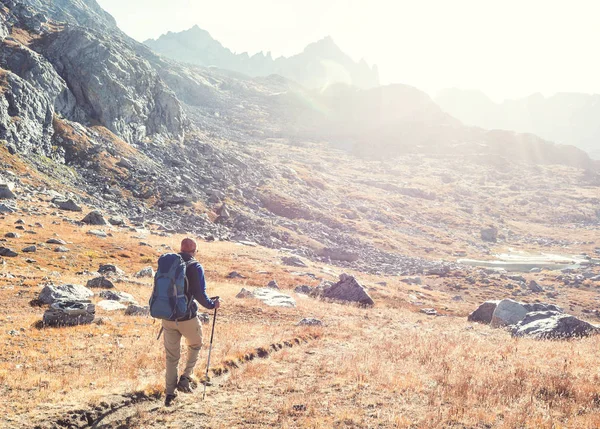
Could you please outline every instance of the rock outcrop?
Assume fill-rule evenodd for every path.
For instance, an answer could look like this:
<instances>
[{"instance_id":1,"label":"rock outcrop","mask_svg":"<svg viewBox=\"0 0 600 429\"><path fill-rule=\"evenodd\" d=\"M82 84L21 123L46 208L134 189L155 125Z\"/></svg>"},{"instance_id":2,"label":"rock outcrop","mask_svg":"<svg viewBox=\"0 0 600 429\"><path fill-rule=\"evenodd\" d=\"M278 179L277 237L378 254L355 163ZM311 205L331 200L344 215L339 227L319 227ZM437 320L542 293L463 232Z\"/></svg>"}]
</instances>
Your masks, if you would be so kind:
<instances>
[{"instance_id":1,"label":"rock outcrop","mask_svg":"<svg viewBox=\"0 0 600 429\"><path fill-rule=\"evenodd\" d=\"M338 282L331 286L325 289L322 296L329 299L341 301L355 302L366 306L370 306L374 305L374 302L364 287L352 276L345 274L341 274Z\"/></svg>"}]
</instances>

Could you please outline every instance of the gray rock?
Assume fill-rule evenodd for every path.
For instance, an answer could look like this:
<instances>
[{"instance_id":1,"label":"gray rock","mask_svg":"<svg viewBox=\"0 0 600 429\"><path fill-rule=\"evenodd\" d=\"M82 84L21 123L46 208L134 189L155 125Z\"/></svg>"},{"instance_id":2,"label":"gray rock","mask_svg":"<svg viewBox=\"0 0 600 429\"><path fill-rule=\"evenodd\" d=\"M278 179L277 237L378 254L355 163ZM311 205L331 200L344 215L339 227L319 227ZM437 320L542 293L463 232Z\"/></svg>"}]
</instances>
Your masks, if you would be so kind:
<instances>
[{"instance_id":1,"label":"gray rock","mask_svg":"<svg viewBox=\"0 0 600 429\"><path fill-rule=\"evenodd\" d=\"M88 281L86 285L89 288L97 288L110 289L114 288L114 284L108 279L104 277L100 276L102 277L97 277Z\"/></svg>"},{"instance_id":2,"label":"gray rock","mask_svg":"<svg viewBox=\"0 0 600 429\"><path fill-rule=\"evenodd\" d=\"M60 253L67 253L71 251L67 248L63 246L59 246L55 248L54 251Z\"/></svg>"},{"instance_id":3,"label":"gray rock","mask_svg":"<svg viewBox=\"0 0 600 429\"><path fill-rule=\"evenodd\" d=\"M307 285L300 285L302 286L297 286L293 291L299 294L310 295L313 293L313 288Z\"/></svg>"},{"instance_id":4,"label":"gray rock","mask_svg":"<svg viewBox=\"0 0 600 429\"><path fill-rule=\"evenodd\" d=\"M243 279L246 278L246 277L235 271L231 271L227 276L227 278L233 279L234 278L239 278Z\"/></svg>"},{"instance_id":5,"label":"gray rock","mask_svg":"<svg viewBox=\"0 0 600 429\"><path fill-rule=\"evenodd\" d=\"M4 214L17 212L16 211L16 207L13 207L3 203L1 203L0 206L0 214Z\"/></svg>"},{"instance_id":6,"label":"gray rock","mask_svg":"<svg viewBox=\"0 0 600 429\"><path fill-rule=\"evenodd\" d=\"M241 298L241 299L254 297L252 291L242 288L238 294L237 293L236 298Z\"/></svg>"},{"instance_id":7,"label":"gray rock","mask_svg":"<svg viewBox=\"0 0 600 429\"><path fill-rule=\"evenodd\" d=\"M127 308L125 312L125 315L134 316L148 316L150 315L150 311L148 306L141 306L133 304L130 304Z\"/></svg>"},{"instance_id":8,"label":"gray rock","mask_svg":"<svg viewBox=\"0 0 600 429\"><path fill-rule=\"evenodd\" d=\"M75 326L85 324L89 324L93 322L95 317L95 305L88 303L73 301L59 301L51 304L50 308L45 311L43 317L43 323L48 326Z\"/></svg>"},{"instance_id":9,"label":"gray rock","mask_svg":"<svg viewBox=\"0 0 600 429\"><path fill-rule=\"evenodd\" d=\"M110 224L114 226L121 226L125 225L125 221L122 218L113 216L108 219L109 224Z\"/></svg>"},{"instance_id":10,"label":"gray rock","mask_svg":"<svg viewBox=\"0 0 600 429\"><path fill-rule=\"evenodd\" d=\"M18 233L14 232L9 232L4 235L5 238L20 238L20 235Z\"/></svg>"},{"instance_id":11,"label":"gray rock","mask_svg":"<svg viewBox=\"0 0 600 429\"><path fill-rule=\"evenodd\" d=\"M48 244L65 245L67 244L65 240L55 238L52 238L46 241L47 245Z\"/></svg>"},{"instance_id":12,"label":"gray rock","mask_svg":"<svg viewBox=\"0 0 600 429\"><path fill-rule=\"evenodd\" d=\"M299 326L323 326L323 322L321 320L314 318L304 318L296 325Z\"/></svg>"},{"instance_id":13,"label":"gray rock","mask_svg":"<svg viewBox=\"0 0 600 429\"><path fill-rule=\"evenodd\" d=\"M18 253L9 248L4 247L0 247L0 256L5 257L14 257L18 256Z\"/></svg>"},{"instance_id":14,"label":"gray rock","mask_svg":"<svg viewBox=\"0 0 600 429\"><path fill-rule=\"evenodd\" d=\"M22 250L23 253L33 253L37 251L37 247L35 245L31 245L31 246L26 247L23 249Z\"/></svg>"},{"instance_id":15,"label":"gray rock","mask_svg":"<svg viewBox=\"0 0 600 429\"><path fill-rule=\"evenodd\" d=\"M89 235L93 235L102 238L107 238L108 236L108 235L105 231L99 230L90 230L86 233Z\"/></svg>"},{"instance_id":16,"label":"gray rock","mask_svg":"<svg viewBox=\"0 0 600 429\"><path fill-rule=\"evenodd\" d=\"M409 284L418 285L422 284L422 281L420 277L411 277L413 278L409 278L401 279L401 282Z\"/></svg>"},{"instance_id":17,"label":"gray rock","mask_svg":"<svg viewBox=\"0 0 600 429\"><path fill-rule=\"evenodd\" d=\"M113 311L126 310L127 306L124 305L117 301L111 300L103 300L99 302L98 301L97 306L100 308L105 311Z\"/></svg>"},{"instance_id":18,"label":"gray rock","mask_svg":"<svg viewBox=\"0 0 600 429\"><path fill-rule=\"evenodd\" d=\"M155 273L152 267L148 266L135 273L134 277L139 278L150 278L154 277Z\"/></svg>"},{"instance_id":19,"label":"gray rock","mask_svg":"<svg viewBox=\"0 0 600 429\"><path fill-rule=\"evenodd\" d=\"M420 308L420 313L427 314L425 315L431 316L435 316L438 314L436 310L432 308L422 308L421 310Z\"/></svg>"},{"instance_id":20,"label":"gray rock","mask_svg":"<svg viewBox=\"0 0 600 429\"><path fill-rule=\"evenodd\" d=\"M340 275L340 281L324 291L323 296L325 298L342 301L356 302L368 306L374 305L374 301L369 295L364 287L353 277L344 273Z\"/></svg>"},{"instance_id":21,"label":"gray rock","mask_svg":"<svg viewBox=\"0 0 600 429\"><path fill-rule=\"evenodd\" d=\"M501 300L496 307L492 316L491 325L494 327L499 327L513 325L523 320L528 311L522 304L510 299Z\"/></svg>"},{"instance_id":22,"label":"gray rock","mask_svg":"<svg viewBox=\"0 0 600 429\"><path fill-rule=\"evenodd\" d=\"M571 315L561 313L552 311L546 311L544 312L533 312L526 315L524 319L515 326L512 331L512 335L516 337L532 337L538 339L567 339L581 337L585 337L599 332L599 328L596 327Z\"/></svg>"},{"instance_id":23,"label":"gray rock","mask_svg":"<svg viewBox=\"0 0 600 429\"><path fill-rule=\"evenodd\" d=\"M496 242L498 237L498 230L496 227L492 226L491 227L482 229L480 232L481 238L483 241L490 242Z\"/></svg>"},{"instance_id":24,"label":"gray rock","mask_svg":"<svg viewBox=\"0 0 600 429\"><path fill-rule=\"evenodd\" d=\"M14 184L10 182L0 182L0 199L14 199L16 198L16 194L14 192Z\"/></svg>"},{"instance_id":25,"label":"gray rock","mask_svg":"<svg viewBox=\"0 0 600 429\"><path fill-rule=\"evenodd\" d=\"M556 305L552 304L542 303L523 303L525 304L521 304L526 308L528 312L552 311L560 313L564 313L564 310L560 307Z\"/></svg>"},{"instance_id":26,"label":"gray rock","mask_svg":"<svg viewBox=\"0 0 600 429\"><path fill-rule=\"evenodd\" d=\"M276 280L272 280L268 283L267 287L269 288L276 289L280 289L278 283L277 284Z\"/></svg>"},{"instance_id":27,"label":"gray rock","mask_svg":"<svg viewBox=\"0 0 600 429\"><path fill-rule=\"evenodd\" d=\"M107 300L115 301L133 304L137 304L137 302L131 294L123 292L117 291L112 291L106 290L99 293L99 296Z\"/></svg>"},{"instance_id":28,"label":"gray rock","mask_svg":"<svg viewBox=\"0 0 600 429\"><path fill-rule=\"evenodd\" d=\"M473 312L468 316L468 321L484 323L485 324L490 324L492 319L493 314L497 306L500 301L487 301L482 304Z\"/></svg>"},{"instance_id":29,"label":"gray rock","mask_svg":"<svg viewBox=\"0 0 600 429\"><path fill-rule=\"evenodd\" d=\"M296 256L287 256L282 258L282 262L287 265L291 266L300 267L307 267L307 264L300 258Z\"/></svg>"},{"instance_id":30,"label":"gray rock","mask_svg":"<svg viewBox=\"0 0 600 429\"><path fill-rule=\"evenodd\" d=\"M101 213L99 211L95 210L86 215L82 221L84 223L91 225L108 225L108 223Z\"/></svg>"},{"instance_id":31,"label":"gray rock","mask_svg":"<svg viewBox=\"0 0 600 429\"><path fill-rule=\"evenodd\" d=\"M111 274L119 276L123 276L125 274L123 270L120 269L120 268L113 264L101 264L98 270L99 275L100 274Z\"/></svg>"},{"instance_id":32,"label":"gray rock","mask_svg":"<svg viewBox=\"0 0 600 429\"><path fill-rule=\"evenodd\" d=\"M528 285L529 290L530 290L535 293L540 293L544 291L544 290L535 280L531 280Z\"/></svg>"},{"instance_id":33,"label":"gray rock","mask_svg":"<svg viewBox=\"0 0 600 429\"><path fill-rule=\"evenodd\" d=\"M64 285L46 285L42 290L38 298L39 301L44 304L51 304L58 301L87 302L95 295L90 289L80 285L66 284Z\"/></svg>"},{"instance_id":34,"label":"gray rock","mask_svg":"<svg viewBox=\"0 0 600 429\"><path fill-rule=\"evenodd\" d=\"M82 207L77 204L74 200L70 199L64 199L56 198L51 201L59 208L59 209L67 211L80 212L82 211Z\"/></svg>"}]
</instances>

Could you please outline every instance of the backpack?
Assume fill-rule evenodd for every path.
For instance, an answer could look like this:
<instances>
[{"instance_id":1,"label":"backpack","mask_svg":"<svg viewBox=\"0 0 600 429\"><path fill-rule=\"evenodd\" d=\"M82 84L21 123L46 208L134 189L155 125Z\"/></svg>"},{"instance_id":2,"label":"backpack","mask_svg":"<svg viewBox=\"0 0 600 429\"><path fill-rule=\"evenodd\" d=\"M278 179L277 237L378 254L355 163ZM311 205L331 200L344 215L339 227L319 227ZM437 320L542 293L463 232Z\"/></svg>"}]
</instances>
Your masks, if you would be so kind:
<instances>
[{"instance_id":1,"label":"backpack","mask_svg":"<svg viewBox=\"0 0 600 429\"><path fill-rule=\"evenodd\" d=\"M172 321L176 321L182 318L187 314L192 301L187 295L187 283L186 272L187 264L179 254L169 253L161 256L158 261L158 269L154 278L154 286L152 294L149 301L150 313L154 318Z\"/></svg>"}]
</instances>

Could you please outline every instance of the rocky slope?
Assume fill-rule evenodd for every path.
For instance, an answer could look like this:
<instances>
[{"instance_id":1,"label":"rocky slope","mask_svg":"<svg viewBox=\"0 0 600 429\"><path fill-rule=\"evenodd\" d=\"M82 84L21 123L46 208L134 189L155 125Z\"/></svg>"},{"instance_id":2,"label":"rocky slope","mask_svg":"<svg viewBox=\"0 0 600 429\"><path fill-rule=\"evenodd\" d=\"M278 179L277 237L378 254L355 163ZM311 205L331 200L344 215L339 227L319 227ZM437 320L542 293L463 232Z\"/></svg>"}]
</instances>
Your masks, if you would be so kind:
<instances>
[{"instance_id":1,"label":"rocky slope","mask_svg":"<svg viewBox=\"0 0 600 429\"><path fill-rule=\"evenodd\" d=\"M600 113L600 94L559 93L547 98L540 94L534 94L528 97L496 103L480 92L455 89L440 91L435 100L443 109L466 124L491 129L503 129L536 134L545 139L559 143L574 145L588 152L596 159L600 159L600 127L596 120Z\"/></svg>"},{"instance_id":2,"label":"rocky slope","mask_svg":"<svg viewBox=\"0 0 600 429\"><path fill-rule=\"evenodd\" d=\"M266 76L277 74L293 80L308 88L321 89L335 83L342 82L362 88L370 88L380 85L377 67L370 68L364 60L357 63L347 55L328 37L307 46L303 52L288 58L284 57L273 59L270 53L260 53L250 56L246 53L236 54L211 37L209 33L197 26L179 33L169 32L155 40L151 39L143 42L154 51L164 56L178 61L207 67L211 66L242 73L249 76Z\"/></svg>"}]
</instances>

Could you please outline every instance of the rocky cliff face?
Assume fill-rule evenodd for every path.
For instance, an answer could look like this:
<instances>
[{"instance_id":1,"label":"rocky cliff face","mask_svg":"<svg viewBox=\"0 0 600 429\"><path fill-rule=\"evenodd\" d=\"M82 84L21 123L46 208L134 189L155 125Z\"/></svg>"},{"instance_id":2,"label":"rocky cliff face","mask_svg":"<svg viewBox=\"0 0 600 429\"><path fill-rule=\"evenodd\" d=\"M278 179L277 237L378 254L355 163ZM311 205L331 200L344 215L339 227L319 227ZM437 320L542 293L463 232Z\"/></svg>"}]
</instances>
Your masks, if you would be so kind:
<instances>
[{"instance_id":1,"label":"rocky cliff face","mask_svg":"<svg viewBox=\"0 0 600 429\"><path fill-rule=\"evenodd\" d=\"M370 68L364 60L356 63L338 47L329 36L308 46L302 53L288 58L284 57L273 59L270 53L250 56L246 53L235 54L211 37L208 32L196 26L191 29L180 33L170 32L156 40L148 40L143 42L156 52L174 60L204 66L213 66L242 73L252 77L277 74L293 80L308 88L321 89L333 84L342 82L361 88L370 88L380 85L377 67Z\"/></svg>"}]
</instances>

